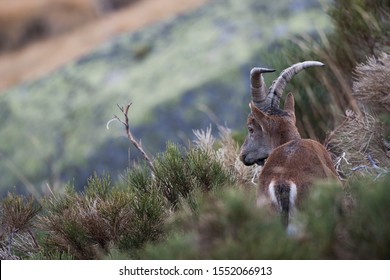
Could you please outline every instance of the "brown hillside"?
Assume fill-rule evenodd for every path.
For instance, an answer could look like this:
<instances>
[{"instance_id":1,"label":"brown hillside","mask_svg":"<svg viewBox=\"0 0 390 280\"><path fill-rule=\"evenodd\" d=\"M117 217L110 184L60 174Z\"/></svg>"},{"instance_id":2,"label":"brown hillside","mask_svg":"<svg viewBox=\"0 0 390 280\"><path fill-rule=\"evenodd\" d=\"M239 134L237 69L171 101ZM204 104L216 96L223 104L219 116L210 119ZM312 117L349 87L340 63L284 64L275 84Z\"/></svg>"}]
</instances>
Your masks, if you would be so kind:
<instances>
[{"instance_id":1,"label":"brown hillside","mask_svg":"<svg viewBox=\"0 0 390 280\"><path fill-rule=\"evenodd\" d=\"M78 58L87 53L100 44L121 33L133 31L158 21L172 17L178 14L198 7L208 0L144 0L132 1L132 4L115 11L104 14L101 7L96 6L96 1L92 0L85 1L81 0L33 0L23 1L23 8L18 1L10 0L0 0L0 27L2 22L7 22L8 26L13 26L12 32L0 28L0 47L7 51L0 54L0 91L22 82L32 80L43 76L70 61ZM4 42L1 38L12 38L16 41L23 40L19 38L23 32L30 32L28 37L33 37L34 41L19 49L11 50L6 44L12 46L12 42ZM26 24L45 17L45 24L38 20L36 25ZM46 38L40 40L39 35ZM42 32L49 27L49 31Z\"/></svg>"}]
</instances>

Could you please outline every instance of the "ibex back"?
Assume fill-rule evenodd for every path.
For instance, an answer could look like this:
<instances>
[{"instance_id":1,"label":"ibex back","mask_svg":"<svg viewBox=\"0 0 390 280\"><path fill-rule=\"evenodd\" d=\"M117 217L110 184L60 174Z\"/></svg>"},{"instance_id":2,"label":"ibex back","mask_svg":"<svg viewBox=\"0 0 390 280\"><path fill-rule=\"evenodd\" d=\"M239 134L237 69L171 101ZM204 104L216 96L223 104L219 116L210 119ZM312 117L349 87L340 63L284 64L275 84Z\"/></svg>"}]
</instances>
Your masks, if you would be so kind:
<instances>
[{"instance_id":1,"label":"ibex back","mask_svg":"<svg viewBox=\"0 0 390 280\"><path fill-rule=\"evenodd\" d=\"M302 139L296 126L296 119L294 109L294 96L289 92L285 102L284 110L279 109L280 98L286 85L296 73L307 67L314 66L323 66L321 62L308 61L298 63L284 70L274 82L267 93L265 88L265 84L261 73L270 72L275 70L263 68L253 68L250 75L252 100L250 104L251 111L247 121L248 134L241 148L240 159L246 165L258 164L263 166L259 178L258 201L265 199L281 212L283 225L287 226L292 212L295 207L299 207L303 197L305 197L309 188L317 180L330 179L339 180L330 156L321 143L308 139Z\"/></svg>"}]
</instances>

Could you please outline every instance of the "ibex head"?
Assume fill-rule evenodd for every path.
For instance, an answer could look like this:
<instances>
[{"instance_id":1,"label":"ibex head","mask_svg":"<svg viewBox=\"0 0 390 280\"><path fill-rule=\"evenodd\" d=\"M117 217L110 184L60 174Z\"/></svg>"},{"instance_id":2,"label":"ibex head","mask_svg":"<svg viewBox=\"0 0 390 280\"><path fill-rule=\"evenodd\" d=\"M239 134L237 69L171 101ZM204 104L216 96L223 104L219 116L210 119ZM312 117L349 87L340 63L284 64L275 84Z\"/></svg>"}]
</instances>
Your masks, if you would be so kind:
<instances>
[{"instance_id":1,"label":"ibex head","mask_svg":"<svg viewBox=\"0 0 390 280\"><path fill-rule=\"evenodd\" d=\"M252 102L250 103L251 113L249 114L247 122L248 134L241 148L240 159L245 165L250 165L254 164L263 165L273 149L291 140L301 138L295 125L294 100L293 94L289 93L285 101L284 110L279 108L279 104L285 87L295 74L308 67L315 66L323 66L324 64L314 61L305 61L294 65L284 70L272 84L267 94L265 84L261 73L272 72L275 70L264 68L253 68L250 74Z\"/></svg>"}]
</instances>

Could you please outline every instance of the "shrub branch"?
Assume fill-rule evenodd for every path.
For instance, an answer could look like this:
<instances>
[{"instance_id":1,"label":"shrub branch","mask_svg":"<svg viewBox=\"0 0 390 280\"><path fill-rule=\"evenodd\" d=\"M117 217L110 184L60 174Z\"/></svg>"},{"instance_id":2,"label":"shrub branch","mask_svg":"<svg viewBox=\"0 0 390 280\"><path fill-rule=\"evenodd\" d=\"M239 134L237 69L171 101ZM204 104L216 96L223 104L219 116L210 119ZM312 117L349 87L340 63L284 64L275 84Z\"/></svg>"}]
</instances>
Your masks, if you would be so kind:
<instances>
[{"instance_id":1,"label":"shrub branch","mask_svg":"<svg viewBox=\"0 0 390 280\"><path fill-rule=\"evenodd\" d=\"M128 114L130 106L133 104L130 102L124 107L120 106L117 104L118 108L120 109L124 116L124 120L120 119L117 115L114 115L114 119L113 120L115 119L122 123L125 127L127 137L135 147L139 150L146 161L153 174L155 174L155 168L151 160L144 150L143 150L141 142L136 140L132 133L130 129L129 122ZM110 120L107 125L107 127L110 122Z\"/></svg>"}]
</instances>

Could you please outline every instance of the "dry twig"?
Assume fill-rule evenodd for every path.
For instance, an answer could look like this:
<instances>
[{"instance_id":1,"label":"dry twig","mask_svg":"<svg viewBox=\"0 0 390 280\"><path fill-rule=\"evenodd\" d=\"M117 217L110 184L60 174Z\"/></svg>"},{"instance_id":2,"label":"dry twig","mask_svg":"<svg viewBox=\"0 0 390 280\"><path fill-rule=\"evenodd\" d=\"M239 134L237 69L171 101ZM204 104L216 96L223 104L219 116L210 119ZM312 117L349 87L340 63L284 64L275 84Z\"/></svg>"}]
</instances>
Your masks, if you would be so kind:
<instances>
[{"instance_id":1,"label":"dry twig","mask_svg":"<svg viewBox=\"0 0 390 280\"><path fill-rule=\"evenodd\" d=\"M135 138L132 134L131 130L130 130L128 114L130 106L133 104L130 102L124 107L117 105L119 109L120 109L124 116L124 120L120 119L117 115L114 115L114 118L107 123L107 129L109 125L109 123L113 120L117 120L122 123L125 127L127 137L135 147L139 150L146 161L153 174L155 174L155 168L152 161L143 149L141 143L135 139Z\"/></svg>"}]
</instances>

